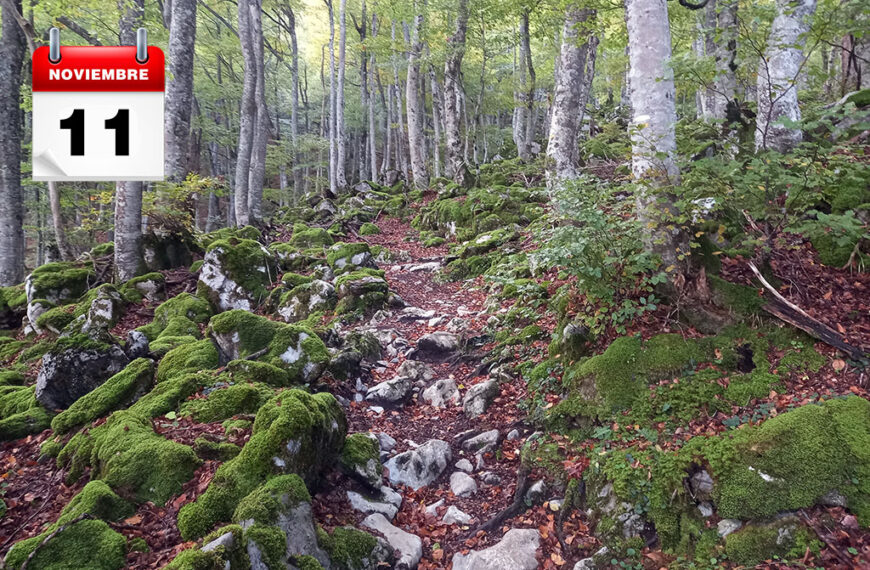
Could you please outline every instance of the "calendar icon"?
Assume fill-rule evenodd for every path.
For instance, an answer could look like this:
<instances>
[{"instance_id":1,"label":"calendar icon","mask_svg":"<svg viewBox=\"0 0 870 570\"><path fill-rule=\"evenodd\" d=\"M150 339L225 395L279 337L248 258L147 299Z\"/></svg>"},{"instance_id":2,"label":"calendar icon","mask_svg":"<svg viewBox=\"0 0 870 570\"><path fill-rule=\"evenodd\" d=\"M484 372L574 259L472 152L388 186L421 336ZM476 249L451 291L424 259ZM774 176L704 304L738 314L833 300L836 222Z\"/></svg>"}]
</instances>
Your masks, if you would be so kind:
<instances>
[{"instance_id":1,"label":"calendar icon","mask_svg":"<svg viewBox=\"0 0 870 570\"><path fill-rule=\"evenodd\" d=\"M60 47L58 60L52 61L49 46L42 46L33 53L33 126L32 131L33 179L37 181L147 181L164 179L164 54L160 48L147 46L147 60L139 62L135 46L107 47Z\"/></svg>"}]
</instances>

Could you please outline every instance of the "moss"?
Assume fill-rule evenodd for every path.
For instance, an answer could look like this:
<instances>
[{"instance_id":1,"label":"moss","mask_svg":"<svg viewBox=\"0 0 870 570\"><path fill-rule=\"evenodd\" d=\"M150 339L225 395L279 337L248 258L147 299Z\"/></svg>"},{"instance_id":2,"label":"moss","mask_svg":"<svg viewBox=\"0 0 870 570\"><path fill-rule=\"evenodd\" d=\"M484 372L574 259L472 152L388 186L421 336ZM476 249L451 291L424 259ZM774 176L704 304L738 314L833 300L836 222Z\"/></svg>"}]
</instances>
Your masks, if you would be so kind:
<instances>
[{"instance_id":1,"label":"moss","mask_svg":"<svg viewBox=\"0 0 870 570\"><path fill-rule=\"evenodd\" d=\"M729 308L739 314L744 315L756 315L761 314L765 300L759 293L759 289L732 283L713 275L708 275L708 280L715 298L719 304Z\"/></svg>"},{"instance_id":2,"label":"moss","mask_svg":"<svg viewBox=\"0 0 870 570\"><path fill-rule=\"evenodd\" d=\"M20 568L33 550L39 549L28 563L27 567L32 569L59 570L73 568L87 568L91 570L113 570L123 568L126 560L127 542L124 536L114 531L102 520L82 520L66 528L51 539L46 545L38 547L45 538L41 535L15 544L6 557L6 568L13 570Z\"/></svg>"},{"instance_id":3,"label":"moss","mask_svg":"<svg viewBox=\"0 0 870 570\"><path fill-rule=\"evenodd\" d=\"M338 273L350 271L365 265L367 261L371 259L371 252L367 243L363 242L347 243L339 242L329 248L327 255L327 263L334 271Z\"/></svg>"},{"instance_id":4,"label":"moss","mask_svg":"<svg viewBox=\"0 0 870 570\"><path fill-rule=\"evenodd\" d=\"M197 538L208 532L216 522L229 520L241 500L275 473L296 473L310 484L314 482L321 471L334 462L346 433L346 421L340 407L334 397L325 393L313 395L293 389L278 394L260 409L256 417L252 435L238 457L223 464L217 471L207 490L194 502L184 506L178 514L178 527L185 540Z\"/></svg>"},{"instance_id":5,"label":"moss","mask_svg":"<svg viewBox=\"0 0 870 570\"><path fill-rule=\"evenodd\" d=\"M198 273L201 269L204 262L205 261L200 259L193 262L190 266L188 270L189 272L194 274Z\"/></svg>"},{"instance_id":6,"label":"moss","mask_svg":"<svg viewBox=\"0 0 870 570\"><path fill-rule=\"evenodd\" d=\"M269 288L278 275L277 265L274 256L257 241L242 239L216 240L208 247L197 288L197 294L210 302L213 307L224 310L228 308L221 299L231 286L233 296L248 302L254 307L268 297ZM219 283L221 290L212 289L209 283ZM225 276L226 280L217 275Z\"/></svg>"},{"instance_id":7,"label":"moss","mask_svg":"<svg viewBox=\"0 0 870 570\"><path fill-rule=\"evenodd\" d=\"M0 387L9 386L19 386L24 384L25 380L24 374L16 370L7 370L5 371L0 371Z\"/></svg>"},{"instance_id":8,"label":"moss","mask_svg":"<svg viewBox=\"0 0 870 570\"><path fill-rule=\"evenodd\" d=\"M130 404L153 383L154 371L154 363L150 359L140 358L127 365L125 369L110 378L103 384L77 400L67 409L56 416L52 421L51 425L53 430L58 433L65 433L76 427L89 423L105 415L112 410L124 407Z\"/></svg>"},{"instance_id":9,"label":"moss","mask_svg":"<svg viewBox=\"0 0 870 570\"><path fill-rule=\"evenodd\" d=\"M229 419L222 422L222 426L227 434L235 430L246 430L252 427L253 423L252 421L245 419Z\"/></svg>"},{"instance_id":10,"label":"moss","mask_svg":"<svg viewBox=\"0 0 870 570\"><path fill-rule=\"evenodd\" d=\"M218 353L212 341L207 339L182 345L169 351L159 363L156 378L158 383L189 373L218 368L219 362Z\"/></svg>"},{"instance_id":11,"label":"moss","mask_svg":"<svg viewBox=\"0 0 870 570\"><path fill-rule=\"evenodd\" d=\"M62 443L53 439L47 439L40 447L40 457L56 458L59 454L63 447Z\"/></svg>"},{"instance_id":12,"label":"moss","mask_svg":"<svg viewBox=\"0 0 870 570\"><path fill-rule=\"evenodd\" d=\"M289 243L300 248L310 248L322 246L330 246L335 242L327 230L320 228L310 228L304 224L298 223L293 226L293 232Z\"/></svg>"},{"instance_id":13,"label":"moss","mask_svg":"<svg viewBox=\"0 0 870 570\"><path fill-rule=\"evenodd\" d=\"M197 456L204 460L208 460L227 461L237 456L241 448L235 444L223 442L214 442L203 437L199 437L194 441L193 449Z\"/></svg>"},{"instance_id":14,"label":"moss","mask_svg":"<svg viewBox=\"0 0 870 570\"><path fill-rule=\"evenodd\" d=\"M7 337L0 338L0 360L6 361L10 360L21 352L23 348L27 346L28 342L15 340Z\"/></svg>"},{"instance_id":15,"label":"moss","mask_svg":"<svg viewBox=\"0 0 870 570\"><path fill-rule=\"evenodd\" d=\"M13 440L22 438L32 434L39 433L49 428L51 421L51 417L49 413L41 407L35 407L20 413L14 414L0 420L0 440Z\"/></svg>"},{"instance_id":16,"label":"moss","mask_svg":"<svg viewBox=\"0 0 870 570\"><path fill-rule=\"evenodd\" d=\"M751 400L764 398L768 397L771 390L779 387L779 378L775 375L759 370L757 370L749 374L733 376L730 380L727 387L724 391L724 397L729 401L741 406L745 406L749 404Z\"/></svg>"},{"instance_id":17,"label":"moss","mask_svg":"<svg viewBox=\"0 0 870 570\"><path fill-rule=\"evenodd\" d=\"M169 325L174 318L182 317L193 323L198 324L207 323L212 313L208 302L198 297L185 293L181 293L158 306L152 323L138 329L142 332L153 342ZM185 321L178 321L186 326L186 330L190 330ZM181 325L176 324L176 332Z\"/></svg>"},{"instance_id":18,"label":"moss","mask_svg":"<svg viewBox=\"0 0 870 570\"><path fill-rule=\"evenodd\" d=\"M197 549L190 549L180 552L169 564L165 566L165 570L225 570L225 562L216 552L207 552Z\"/></svg>"},{"instance_id":19,"label":"moss","mask_svg":"<svg viewBox=\"0 0 870 570\"><path fill-rule=\"evenodd\" d=\"M58 335L67 325L74 320L73 310L74 306L67 305L60 307L55 307L44 312L36 320L36 326L40 329L46 329Z\"/></svg>"},{"instance_id":20,"label":"moss","mask_svg":"<svg viewBox=\"0 0 870 570\"><path fill-rule=\"evenodd\" d=\"M263 556L264 561L268 568L279 568L283 566L286 555L286 536L282 530L278 527L255 524L245 531L245 539L256 544Z\"/></svg>"},{"instance_id":21,"label":"moss","mask_svg":"<svg viewBox=\"0 0 870 570\"><path fill-rule=\"evenodd\" d=\"M124 283L120 288L120 292L126 301L133 303L141 302L146 296L150 295L165 296L165 279L164 275L158 272L153 272L135 277Z\"/></svg>"},{"instance_id":22,"label":"moss","mask_svg":"<svg viewBox=\"0 0 870 570\"><path fill-rule=\"evenodd\" d=\"M825 358L811 346L807 347L795 348L787 352L779 362L777 366L793 372L818 372L825 363Z\"/></svg>"},{"instance_id":23,"label":"moss","mask_svg":"<svg viewBox=\"0 0 870 570\"><path fill-rule=\"evenodd\" d=\"M211 376L207 373L186 373L173 376L159 383L150 391L129 408L129 412L148 418L156 417L167 413L177 408L179 404L192 395L202 386L211 381Z\"/></svg>"},{"instance_id":24,"label":"moss","mask_svg":"<svg viewBox=\"0 0 870 570\"><path fill-rule=\"evenodd\" d=\"M298 286L306 283L310 283L313 279L312 277L306 276L298 273L288 272L283 275L281 280L283 285L290 289L294 288Z\"/></svg>"},{"instance_id":25,"label":"moss","mask_svg":"<svg viewBox=\"0 0 870 570\"><path fill-rule=\"evenodd\" d=\"M149 344L149 349L152 355L156 358L162 358L170 351L181 346L197 342L198 338L195 336L175 336L163 334L154 341Z\"/></svg>"},{"instance_id":26,"label":"moss","mask_svg":"<svg viewBox=\"0 0 870 570\"><path fill-rule=\"evenodd\" d=\"M233 360L228 363L225 369L237 382L255 382L277 387L284 387L292 385L287 371L271 364L264 362L245 360Z\"/></svg>"},{"instance_id":27,"label":"moss","mask_svg":"<svg viewBox=\"0 0 870 570\"><path fill-rule=\"evenodd\" d=\"M811 531L793 517L788 517L772 523L764 524L751 524L738 531L728 535L725 540L725 549L729 559L737 564L752 566L773 558L788 559L799 558L803 557L807 549L818 554L820 542L812 535Z\"/></svg>"},{"instance_id":28,"label":"moss","mask_svg":"<svg viewBox=\"0 0 870 570\"><path fill-rule=\"evenodd\" d=\"M261 231L255 227L249 225L241 227L229 227L221 228L215 231L206 234L201 237L200 242L203 248L207 248L216 241L221 240L226 240L232 238L258 241L263 242L263 237Z\"/></svg>"},{"instance_id":29,"label":"moss","mask_svg":"<svg viewBox=\"0 0 870 570\"><path fill-rule=\"evenodd\" d=\"M96 276L92 268L84 264L72 262L56 262L43 265L35 269L28 278L26 286L29 300L46 299L56 304L78 300L96 281Z\"/></svg>"},{"instance_id":30,"label":"moss","mask_svg":"<svg viewBox=\"0 0 870 570\"><path fill-rule=\"evenodd\" d=\"M139 503L149 501L162 506L170 497L180 492L183 484L189 480L200 462L190 447L166 439L154 432L150 419L127 410L113 413L104 424L91 429L87 434L77 434L67 445L58 457L58 465L69 465L73 474L80 474L82 466L91 465L92 477L103 480L114 489L132 497Z\"/></svg>"},{"instance_id":31,"label":"moss","mask_svg":"<svg viewBox=\"0 0 870 570\"><path fill-rule=\"evenodd\" d=\"M363 236L372 235L376 235L381 233L380 228L376 225L370 222L366 222L361 226L359 231L359 235Z\"/></svg>"},{"instance_id":32,"label":"moss","mask_svg":"<svg viewBox=\"0 0 870 570\"><path fill-rule=\"evenodd\" d=\"M18 357L18 362L23 364L29 362L39 359L53 347L54 343L47 341L41 341L30 346L21 351ZM22 342L21 345L25 347L27 343ZM2 352L2 345L0 345L0 352Z\"/></svg>"},{"instance_id":33,"label":"moss","mask_svg":"<svg viewBox=\"0 0 870 570\"><path fill-rule=\"evenodd\" d=\"M23 310L27 304L27 298L24 286L22 285L16 285L18 286L0 287L0 311L13 310L11 311Z\"/></svg>"},{"instance_id":34,"label":"moss","mask_svg":"<svg viewBox=\"0 0 870 570\"><path fill-rule=\"evenodd\" d=\"M181 408L181 414L192 417L197 423L208 423L223 420L241 413L254 413L273 395L273 390L264 384L253 384L243 383L213 390L204 398L199 398L186 402Z\"/></svg>"},{"instance_id":35,"label":"moss","mask_svg":"<svg viewBox=\"0 0 870 570\"><path fill-rule=\"evenodd\" d=\"M377 540L371 534L353 528L339 527L330 535L322 531L318 535L318 541L323 549L329 554L331 561L343 570L359 569L364 567L363 560L370 558L377 545Z\"/></svg>"},{"instance_id":36,"label":"moss","mask_svg":"<svg viewBox=\"0 0 870 570\"><path fill-rule=\"evenodd\" d=\"M323 567L313 556L307 555L295 556L291 561L295 567L301 570L323 570Z\"/></svg>"},{"instance_id":37,"label":"moss","mask_svg":"<svg viewBox=\"0 0 870 570\"><path fill-rule=\"evenodd\" d=\"M150 549L147 543L143 538L139 537L135 537L130 539L128 543L128 552L144 553L148 553Z\"/></svg>"},{"instance_id":38,"label":"moss","mask_svg":"<svg viewBox=\"0 0 870 570\"><path fill-rule=\"evenodd\" d=\"M240 502L233 515L233 520L237 522L252 520L256 523L270 525L275 523L280 512L290 509L303 502L310 502L311 498L303 480L296 474L273 477L250 493Z\"/></svg>"},{"instance_id":39,"label":"moss","mask_svg":"<svg viewBox=\"0 0 870 570\"><path fill-rule=\"evenodd\" d=\"M423 241L423 246L427 248L432 248L437 247L442 245L447 242L444 238L435 236L437 237L431 237Z\"/></svg>"},{"instance_id":40,"label":"moss","mask_svg":"<svg viewBox=\"0 0 870 570\"><path fill-rule=\"evenodd\" d=\"M459 259L449 262L444 269L444 275L446 279L453 281L463 280L475 277L484 273L492 267L493 260L490 256L482 255L472 256L466 259Z\"/></svg>"},{"instance_id":41,"label":"moss","mask_svg":"<svg viewBox=\"0 0 870 570\"><path fill-rule=\"evenodd\" d=\"M114 242L106 242L104 243L98 244L91 249L89 253L92 257L101 257L110 256L114 254Z\"/></svg>"},{"instance_id":42,"label":"moss","mask_svg":"<svg viewBox=\"0 0 870 570\"><path fill-rule=\"evenodd\" d=\"M38 403L35 397L35 387L31 386L2 386L0 389L0 419L23 412L38 406Z\"/></svg>"},{"instance_id":43,"label":"moss","mask_svg":"<svg viewBox=\"0 0 870 570\"><path fill-rule=\"evenodd\" d=\"M340 457L340 463L347 472L360 478L365 482L371 485L376 486L381 482L383 467L380 460L380 448L377 441L368 435L361 433L356 433L348 436L345 441Z\"/></svg>"}]
</instances>

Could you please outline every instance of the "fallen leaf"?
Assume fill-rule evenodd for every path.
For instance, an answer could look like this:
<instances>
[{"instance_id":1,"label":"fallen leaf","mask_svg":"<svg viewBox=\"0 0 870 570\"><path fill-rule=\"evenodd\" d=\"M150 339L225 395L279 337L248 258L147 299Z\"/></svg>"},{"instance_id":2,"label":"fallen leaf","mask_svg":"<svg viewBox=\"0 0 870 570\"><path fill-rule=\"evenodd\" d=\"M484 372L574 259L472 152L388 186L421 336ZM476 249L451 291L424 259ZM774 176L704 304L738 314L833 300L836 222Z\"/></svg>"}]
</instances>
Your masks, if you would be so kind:
<instances>
[{"instance_id":1,"label":"fallen leaf","mask_svg":"<svg viewBox=\"0 0 870 570\"><path fill-rule=\"evenodd\" d=\"M845 368L846 364L842 359L837 359L832 362L832 367L834 370L839 372Z\"/></svg>"},{"instance_id":2,"label":"fallen leaf","mask_svg":"<svg viewBox=\"0 0 870 570\"><path fill-rule=\"evenodd\" d=\"M135 525L139 524L142 520L142 516L137 514L124 520L124 523L128 525Z\"/></svg>"}]
</instances>

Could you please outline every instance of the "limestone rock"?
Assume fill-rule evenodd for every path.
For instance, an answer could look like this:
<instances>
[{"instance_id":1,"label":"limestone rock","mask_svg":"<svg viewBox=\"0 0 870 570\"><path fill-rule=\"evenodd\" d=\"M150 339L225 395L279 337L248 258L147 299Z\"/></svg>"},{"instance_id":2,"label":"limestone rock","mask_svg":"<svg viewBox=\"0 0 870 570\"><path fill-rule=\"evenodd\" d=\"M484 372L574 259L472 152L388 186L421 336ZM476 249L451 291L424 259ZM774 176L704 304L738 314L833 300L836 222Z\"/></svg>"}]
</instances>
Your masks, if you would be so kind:
<instances>
[{"instance_id":1,"label":"limestone rock","mask_svg":"<svg viewBox=\"0 0 870 570\"><path fill-rule=\"evenodd\" d=\"M405 377L398 377L379 383L369 389L366 395L366 400L387 405L398 405L407 400L411 393L413 385L410 379Z\"/></svg>"},{"instance_id":2,"label":"limestone rock","mask_svg":"<svg viewBox=\"0 0 870 570\"><path fill-rule=\"evenodd\" d=\"M421 381L428 382L434 379L436 375L435 371L429 364L415 360L404 360L397 370L398 375L410 378L416 382Z\"/></svg>"},{"instance_id":3,"label":"limestone rock","mask_svg":"<svg viewBox=\"0 0 870 570\"><path fill-rule=\"evenodd\" d=\"M538 563L535 557L540 541L540 535L538 531L533 529L512 529L504 535L501 541L489 548L483 550L473 551L466 555L458 553L453 557L453 570L534 570L538 568Z\"/></svg>"},{"instance_id":4,"label":"limestone rock","mask_svg":"<svg viewBox=\"0 0 870 570\"><path fill-rule=\"evenodd\" d=\"M332 310L335 306L337 299L334 286L326 281L316 280L297 286L282 296L277 313L286 323L293 323L303 320L315 312Z\"/></svg>"},{"instance_id":5,"label":"limestone rock","mask_svg":"<svg viewBox=\"0 0 870 570\"><path fill-rule=\"evenodd\" d=\"M500 389L497 381L490 379L469 388L463 399L463 408L466 414L469 418L473 418L482 415L493 401L500 393Z\"/></svg>"},{"instance_id":6,"label":"limestone rock","mask_svg":"<svg viewBox=\"0 0 870 570\"><path fill-rule=\"evenodd\" d=\"M45 354L42 359L42 365L36 382L36 399L48 410L66 408L78 399L104 383L109 378L123 369L131 361L118 344L85 343L79 346L73 343L82 342L81 337L73 337L58 342L54 349Z\"/></svg>"},{"instance_id":7,"label":"limestone rock","mask_svg":"<svg viewBox=\"0 0 870 570\"><path fill-rule=\"evenodd\" d=\"M216 241L211 244L206 252L198 281L198 293L207 299L219 311L238 309L253 311L268 295L268 288L277 277L277 267L274 256L257 241L229 239Z\"/></svg>"},{"instance_id":8,"label":"limestone rock","mask_svg":"<svg viewBox=\"0 0 870 570\"><path fill-rule=\"evenodd\" d=\"M398 511L398 506L387 502L383 502L367 498L357 492L351 491L347 491L347 497L352 508L365 514L380 513L390 520L394 518Z\"/></svg>"},{"instance_id":9,"label":"limestone rock","mask_svg":"<svg viewBox=\"0 0 870 570\"><path fill-rule=\"evenodd\" d=\"M458 405L461 397L455 382L451 379L442 379L423 391L422 396L423 400L435 407L445 407L451 405Z\"/></svg>"},{"instance_id":10,"label":"limestone rock","mask_svg":"<svg viewBox=\"0 0 870 570\"><path fill-rule=\"evenodd\" d=\"M459 497L467 497L473 495L477 490L477 485L473 477L462 471L457 471L452 474L450 478L450 487L453 494Z\"/></svg>"},{"instance_id":11,"label":"limestone rock","mask_svg":"<svg viewBox=\"0 0 870 570\"><path fill-rule=\"evenodd\" d=\"M415 354L415 359L431 362L441 362L450 358L460 349L460 341L458 336L447 332L435 332L420 337L417 342Z\"/></svg>"},{"instance_id":12,"label":"limestone rock","mask_svg":"<svg viewBox=\"0 0 870 570\"><path fill-rule=\"evenodd\" d=\"M454 506L449 506L442 519L443 522L447 524L457 524L462 525L467 524L473 520L471 516Z\"/></svg>"},{"instance_id":13,"label":"limestone rock","mask_svg":"<svg viewBox=\"0 0 870 570\"><path fill-rule=\"evenodd\" d=\"M449 444L441 440L430 440L417 448L397 455L386 462L385 467L389 470L391 483L406 485L416 490L429 484L439 477L447 466L452 457L452 453Z\"/></svg>"},{"instance_id":14,"label":"limestone rock","mask_svg":"<svg viewBox=\"0 0 870 570\"><path fill-rule=\"evenodd\" d=\"M499 437L499 430L493 429L463 441L462 446L463 449L474 453L484 453L495 450Z\"/></svg>"},{"instance_id":15,"label":"limestone rock","mask_svg":"<svg viewBox=\"0 0 870 570\"><path fill-rule=\"evenodd\" d=\"M376 531L382 534L391 547L398 552L398 560L394 568L401 570L411 570L416 568L422 556L422 540L417 536L406 532L392 525L383 514L375 513L367 517L362 522L362 526Z\"/></svg>"}]
</instances>

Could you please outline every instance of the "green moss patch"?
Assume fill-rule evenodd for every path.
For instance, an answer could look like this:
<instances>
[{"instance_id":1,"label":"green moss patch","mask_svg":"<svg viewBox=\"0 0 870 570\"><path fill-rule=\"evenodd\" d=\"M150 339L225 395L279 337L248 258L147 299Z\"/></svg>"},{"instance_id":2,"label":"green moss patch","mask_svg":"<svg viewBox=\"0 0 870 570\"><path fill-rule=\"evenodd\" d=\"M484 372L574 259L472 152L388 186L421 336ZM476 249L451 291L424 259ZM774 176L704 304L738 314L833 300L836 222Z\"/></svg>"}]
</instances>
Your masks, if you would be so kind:
<instances>
[{"instance_id":1,"label":"green moss patch","mask_svg":"<svg viewBox=\"0 0 870 570\"><path fill-rule=\"evenodd\" d=\"M242 383L212 390L206 397L187 401L181 408L181 414L190 416L199 423L208 423L223 420L242 413L255 413L274 393L268 385L252 383Z\"/></svg>"},{"instance_id":2,"label":"green moss patch","mask_svg":"<svg viewBox=\"0 0 870 570\"><path fill-rule=\"evenodd\" d=\"M217 351L211 340L206 339L182 345L169 351L159 363L156 378L158 383L190 373L204 370L215 369L220 365Z\"/></svg>"}]
</instances>

